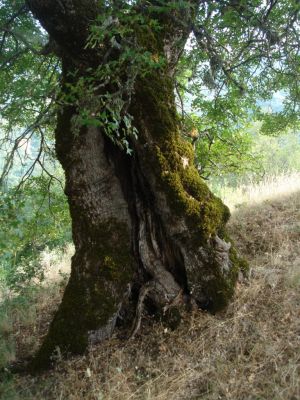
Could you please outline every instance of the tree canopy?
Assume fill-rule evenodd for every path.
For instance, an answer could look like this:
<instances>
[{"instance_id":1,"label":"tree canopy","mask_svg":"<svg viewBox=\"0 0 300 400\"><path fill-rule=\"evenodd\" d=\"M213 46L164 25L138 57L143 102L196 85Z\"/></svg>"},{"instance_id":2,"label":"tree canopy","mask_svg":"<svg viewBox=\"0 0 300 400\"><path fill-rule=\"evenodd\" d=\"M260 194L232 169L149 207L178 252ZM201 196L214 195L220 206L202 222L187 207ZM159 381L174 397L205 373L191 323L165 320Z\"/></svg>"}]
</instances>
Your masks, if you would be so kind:
<instances>
[{"instance_id":1,"label":"tree canopy","mask_svg":"<svg viewBox=\"0 0 300 400\"><path fill-rule=\"evenodd\" d=\"M15 156L24 158L25 143L35 141L36 157L26 159L28 167L24 174L25 180L37 166L46 168L44 158L53 157L53 128L56 110L63 104L75 102L80 111L79 125L104 125L108 136L130 152L128 136L138 134L128 110L137 74L159 68L164 64L164 60L137 43L133 35L137 27L148 36L148 24L158 32L161 28L161 19L167 15L171 20L181 20L182 25L190 24L188 41L172 74L176 85L178 113L182 121L182 134L196 145L200 172L205 176L210 172L204 160L208 158L211 151L227 155L227 165L238 165L239 155L246 154L247 140L240 132L251 121L259 119L263 122L261 130L264 134L276 135L286 129L295 128L299 123L299 0L283 1L176 1L104 1L95 2L99 8L98 15L91 9L91 24L84 40L86 49L99 48L99 53L103 54L102 61L88 77L82 77L64 96L60 95L58 86L61 69L59 49L52 37L49 42L46 32L29 11L30 2L2 0L0 15L0 43L1 63L0 67L1 147L6 153L2 168L2 182L13 165ZM276 112L264 111L260 102L269 100L279 91L284 97L282 108ZM95 86L105 86L108 82L114 89L103 93L95 99ZM192 23L180 17L191 10L197 14ZM124 135L120 135L119 125L123 126ZM99 103L106 106L98 113ZM112 52L116 54L115 58L108 57Z\"/></svg>"}]
</instances>

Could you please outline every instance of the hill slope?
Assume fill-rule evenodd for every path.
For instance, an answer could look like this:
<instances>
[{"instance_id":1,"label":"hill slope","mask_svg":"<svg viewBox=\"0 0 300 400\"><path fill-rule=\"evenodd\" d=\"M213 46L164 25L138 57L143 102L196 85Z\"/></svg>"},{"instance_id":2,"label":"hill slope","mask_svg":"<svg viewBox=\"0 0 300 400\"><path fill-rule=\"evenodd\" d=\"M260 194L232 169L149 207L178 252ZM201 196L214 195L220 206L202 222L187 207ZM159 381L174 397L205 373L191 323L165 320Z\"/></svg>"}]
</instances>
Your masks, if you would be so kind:
<instances>
[{"instance_id":1,"label":"hill slope","mask_svg":"<svg viewBox=\"0 0 300 400\"><path fill-rule=\"evenodd\" d=\"M230 225L230 231L243 255L249 260L251 267L249 279L239 282L234 300L226 312L213 316L204 312L198 312L191 316L187 315L179 329L171 332L158 323L144 321L141 333L134 341L125 342L115 338L91 349L87 356L59 362L56 369L37 378L25 376L19 377L7 377L0 387L0 397L6 400L11 399L115 400L144 399L159 400L200 399L213 400L217 399L248 400L254 399L295 400L300 399L300 192L275 200L269 200L251 207L244 206L234 213ZM31 327L19 345L21 354L27 336L31 334L32 349L38 345L39 337L45 330L45 317L32 322ZM45 311L48 292L43 291L43 301L37 300Z\"/></svg>"}]
</instances>

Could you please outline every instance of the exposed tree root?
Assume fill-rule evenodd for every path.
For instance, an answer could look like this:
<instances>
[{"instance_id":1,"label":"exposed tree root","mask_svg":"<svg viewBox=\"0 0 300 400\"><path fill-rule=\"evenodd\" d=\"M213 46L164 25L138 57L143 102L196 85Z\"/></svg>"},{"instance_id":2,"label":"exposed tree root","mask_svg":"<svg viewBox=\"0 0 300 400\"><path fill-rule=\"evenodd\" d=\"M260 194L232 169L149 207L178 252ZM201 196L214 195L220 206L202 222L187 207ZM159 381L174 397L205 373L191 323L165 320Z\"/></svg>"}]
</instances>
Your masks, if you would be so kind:
<instances>
[{"instance_id":1,"label":"exposed tree root","mask_svg":"<svg viewBox=\"0 0 300 400\"><path fill-rule=\"evenodd\" d=\"M148 294L154 289L155 289L156 282L154 280L150 280L152 281L149 281L141 288L136 309L136 313L134 321L132 328L132 330L129 337L131 339L133 339L139 330L140 328L143 310L144 308L144 301Z\"/></svg>"}]
</instances>

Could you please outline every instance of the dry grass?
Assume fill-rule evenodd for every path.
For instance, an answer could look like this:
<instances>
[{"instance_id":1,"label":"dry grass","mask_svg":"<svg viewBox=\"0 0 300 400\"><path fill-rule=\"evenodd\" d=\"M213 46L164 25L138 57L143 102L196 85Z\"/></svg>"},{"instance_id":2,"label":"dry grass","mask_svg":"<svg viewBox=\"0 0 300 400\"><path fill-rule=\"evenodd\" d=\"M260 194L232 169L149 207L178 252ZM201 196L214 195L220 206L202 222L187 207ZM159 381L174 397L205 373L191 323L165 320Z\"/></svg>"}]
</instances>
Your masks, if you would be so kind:
<instances>
[{"instance_id":1,"label":"dry grass","mask_svg":"<svg viewBox=\"0 0 300 400\"><path fill-rule=\"evenodd\" d=\"M235 298L225 313L214 316L204 312L186 315L180 328L174 332L166 330L160 323L145 320L141 335L133 341L128 342L113 338L101 345L93 347L86 356L58 362L56 369L38 377L23 376L13 378L1 386L3 399L70 400L127 400L131 399L172 400L196 399L215 400L219 399L238 400L296 400L300 397L300 210L300 193L248 207L242 207L233 214L230 230L243 254L250 261L251 269L249 281L239 282ZM32 325L30 334L38 343L41 332L35 327L48 319L44 316L40 321Z\"/></svg>"},{"instance_id":2,"label":"dry grass","mask_svg":"<svg viewBox=\"0 0 300 400\"><path fill-rule=\"evenodd\" d=\"M39 345L40 339L47 331L51 318L54 313L61 298L68 275L70 271L70 259L74 251L73 245L67 245L63 252L57 249L52 251L46 250L41 253L40 261L41 267L45 275L45 280L41 282L33 280L31 285L25 286L19 295L0 284L0 369L6 365L19 359L26 358L35 352Z\"/></svg>"},{"instance_id":3,"label":"dry grass","mask_svg":"<svg viewBox=\"0 0 300 400\"><path fill-rule=\"evenodd\" d=\"M70 273L71 265L71 258L74 253L74 246L71 242L64 247L64 252L55 250L50 251L46 249L41 253L40 262L44 272L45 278L45 283L49 285L49 284L53 283L60 282L62 278L68 277Z\"/></svg>"},{"instance_id":4,"label":"dry grass","mask_svg":"<svg viewBox=\"0 0 300 400\"><path fill-rule=\"evenodd\" d=\"M247 204L257 204L274 197L283 196L293 193L300 190L300 172L291 172L275 176L267 176L258 183L253 183L250 179L247 184L242 185L237 188L224 187L221 191L221 196L224 202L228 205L231 210Z\"/></svg>"}]
</instances>

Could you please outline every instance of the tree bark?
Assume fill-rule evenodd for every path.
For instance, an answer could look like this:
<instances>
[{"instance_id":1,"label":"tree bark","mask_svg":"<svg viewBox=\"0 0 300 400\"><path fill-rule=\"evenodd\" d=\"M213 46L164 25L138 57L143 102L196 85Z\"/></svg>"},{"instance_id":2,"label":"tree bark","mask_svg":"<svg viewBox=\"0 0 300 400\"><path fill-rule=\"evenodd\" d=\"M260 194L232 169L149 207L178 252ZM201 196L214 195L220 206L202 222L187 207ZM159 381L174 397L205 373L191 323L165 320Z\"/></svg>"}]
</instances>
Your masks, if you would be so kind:
<instances>
[{"instance_id":1,"label":"tree bark","mask_svg":"<svg viewBox=\"0 0 300 400\"><path fill-rule=\"evenodd\" d=\"M72 229L75 248L70 278L61 303L42 346L32 364L33 370L47 366L56 350L62 353L82 353L89 343L95 343L111 336L119 315L127 310L129 297L135 301L137 312L132 334L139 328L144 299L148 296L157 310L163 311L192 302L203 308L214 311L224 307L232 296L241 262L226 236L225 225L229 217L229 211L218 198L211 193L194 166L193 147L180 137L179 123L175 105L173 71L190 29L175 25L173 14L161 23L169 28L152 34L147 39L137 37L150 52L166 58L167 62L165 66L136 79L134 92L129 111L134 118L134 124L138 130L138 140L132 140L133 155L129 156L112 143L100 128L82 127L75 133L72 121L79 111L75 107L67 106L59 113L56 134L56 144L57 156L65 171L66 187L72 221ZM85 63L86 70L94 66L96 57L89 63L90 54L84 47L92 2L86 1L87 15L79 5L84 2L65 2L72 5L70 17L66 8L67 21L81 17L81 25L66 24L60 29L58 2L41 2L30 0L28 4L50 34L65 51L63 88L72 71ZM65 39L74 38L70 49L70 42L64 47ZM75 58L74 43L80 54ZM133 297L132 287L140 293ZM185 16L189 22L191 15Z\"/></svg>"},{"instance_id":2,"label":"tree bark","mask_svg":"<svg viewBox=\"0 0 300 400\"><path fill-rule=\"evenodd\" d=\"M103 339L110 336L115 325L117 316L123 301L127 295L133 278L134 264L134 259L131 253L131 236L132 226L127 203L124 197L120 182L116 175L116 170L107 153L107 139L95 128L82 129L79 135L74 136L70 128L70 110L66 110L59 116L56 134L57 138L57 154L65 171L66 179L66 192L68 199L72 221L72 231L76 252L72 259L71 275L60 306L50 327L49 332L32 366L40 367L47 365L53 352L59 348L61 352L81 353L90 341Z\"/></svg>"}]
</instances>

